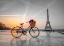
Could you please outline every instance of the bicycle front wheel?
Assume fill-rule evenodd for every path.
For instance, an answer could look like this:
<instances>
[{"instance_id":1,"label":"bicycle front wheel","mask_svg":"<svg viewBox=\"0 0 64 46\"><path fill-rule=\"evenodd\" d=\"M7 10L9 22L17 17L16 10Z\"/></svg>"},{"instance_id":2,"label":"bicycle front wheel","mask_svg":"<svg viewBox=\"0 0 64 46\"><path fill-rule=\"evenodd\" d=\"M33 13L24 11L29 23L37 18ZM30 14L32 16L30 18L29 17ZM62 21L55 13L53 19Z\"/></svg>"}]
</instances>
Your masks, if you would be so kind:
<instances>
[{"instance_id":1,"label":"bicycle front wheel","mask_svg":"<svg viewBox=\"0 0 64 46\"><path fill-rule=\"evenodd\" d=\"M37 27L33 27L35 28L32 28L29 32L30 35L34 38L38 37L40 33L39 29Z\"/></svg>"},{"instance_id":2,"label":"bicycle front wheel","mask_svg":"<svg viewBox=\"0 0 64 46\"><path fill-rule=\"evenodd\" d=\"M18 27L14 27L11 31L12 36L16 38L20 37L22 34L22 29L21 28L17 26Z\"/></svg>"}]
</instances>

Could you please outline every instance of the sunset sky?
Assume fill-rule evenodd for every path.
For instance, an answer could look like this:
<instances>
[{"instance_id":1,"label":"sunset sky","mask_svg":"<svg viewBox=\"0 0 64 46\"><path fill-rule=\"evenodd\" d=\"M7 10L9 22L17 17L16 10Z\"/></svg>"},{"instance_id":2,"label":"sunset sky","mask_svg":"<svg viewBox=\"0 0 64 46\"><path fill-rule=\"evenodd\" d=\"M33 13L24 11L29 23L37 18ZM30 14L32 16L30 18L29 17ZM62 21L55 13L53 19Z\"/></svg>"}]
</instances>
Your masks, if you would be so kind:
<instances>
[{"instance_id":1,"label":"sunset sky","mask_svg":"<svg viewBox=\"0 0 64 46\"><path fill-rule=\"evenodd\" d=\"M26 24L24 24L24 26L25 28L29 26L29 25L30 24L26 23L25 22L29 21L30 19L34 19L36 22L36 27L44 29L46 24L47 18L47 7L49 10L49 18L52 29L64 29L64 0L0 0L0 22L4 23L5 24L9 27L13 27L19 25L21 25L19 24L23 22Z\"/></svg>"}]
</instances>

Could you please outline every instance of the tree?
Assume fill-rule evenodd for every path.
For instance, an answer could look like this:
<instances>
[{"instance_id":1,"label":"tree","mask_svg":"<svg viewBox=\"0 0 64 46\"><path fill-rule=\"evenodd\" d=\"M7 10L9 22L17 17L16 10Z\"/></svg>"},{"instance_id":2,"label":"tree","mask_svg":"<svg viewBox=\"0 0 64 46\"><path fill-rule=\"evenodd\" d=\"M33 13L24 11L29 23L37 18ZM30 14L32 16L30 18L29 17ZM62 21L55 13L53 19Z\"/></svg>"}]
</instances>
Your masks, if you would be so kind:
<instances>
[{"instance_id":1,"label":"tree","mask_svg":"<svg viewBox=\"0 0 64 46\"><path fill-rule=\"evenodd\" d=\"M6 29L10 29L10 28L6 26L6 25L1 22L0 23L0 29L2 30Z\"/></svg>"}]
</instances>

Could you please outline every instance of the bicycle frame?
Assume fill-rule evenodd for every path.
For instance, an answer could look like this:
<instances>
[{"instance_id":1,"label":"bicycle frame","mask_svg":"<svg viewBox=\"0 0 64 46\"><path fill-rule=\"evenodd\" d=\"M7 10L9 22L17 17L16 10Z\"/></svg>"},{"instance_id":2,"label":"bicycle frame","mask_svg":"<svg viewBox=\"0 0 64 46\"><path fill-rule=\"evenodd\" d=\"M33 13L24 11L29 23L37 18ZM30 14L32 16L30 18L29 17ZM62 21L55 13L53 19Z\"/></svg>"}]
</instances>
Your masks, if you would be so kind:
<instances>
[{"instance_id":1,"label":"bicycle frame","mask_svg":"<svg viewBox=\"0 0 64 46\"><path fill-rule=\"evenodd\" d=\"M21 27L22 31L22 33L23 35L25 31L26 32L32 29L33 28L29 26L29 27L25 29Z\"/></svg>"},{"instance_id":2,"label":"bicycle frame","mask_svg":"<svg viewBox=\"0 0 64 46\"><path fill-rule=\"evenodd\" d=\"M29 34L33 37L38 37L40 32L38 28L37 27L33 27L29 26L29 27L25 29L22 27L17 26L15 27L11 30L11 32L12 36L16 38L20 37L22 35L26 35L27 31L29 31ZM23 26L22 24L21 26ZM17 31L17 29L18 29L18 30ZM35 29L36 29L36 30L35 31ZM36 31L37 31L37 32L36 33ZM14 36L14 34L15 34L15 35Z\"/></svg>"}]
</instances>

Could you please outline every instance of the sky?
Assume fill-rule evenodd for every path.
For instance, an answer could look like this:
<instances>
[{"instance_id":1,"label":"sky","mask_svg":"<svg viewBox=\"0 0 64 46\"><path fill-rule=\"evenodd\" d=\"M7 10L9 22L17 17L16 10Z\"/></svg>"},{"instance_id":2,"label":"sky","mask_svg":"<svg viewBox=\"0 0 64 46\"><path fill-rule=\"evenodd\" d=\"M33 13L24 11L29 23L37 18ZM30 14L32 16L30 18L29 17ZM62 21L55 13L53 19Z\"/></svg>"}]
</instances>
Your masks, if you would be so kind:
<instances>
[{"instance_id":1,"label":"sky","mask_svg":"<svg viewBox=\"0 0 64 46\"><path fill-rule=\"evenodd\" d=\"M30 25L29 24L24 22L30 21L28 20L33 19L36 21L36 27L43 29L45 28L47 20L47 7L49 11L49 18L50 24L53 30L54 29L64 29L64 20L63 22L64 18L64 0L0 0L0 22L1 22L5 24L9 27L13 27L19 25L21 25L19 24L23 22L26 24L24 24L24 28L26 28Z\"/></svg>"}]
</instances>

